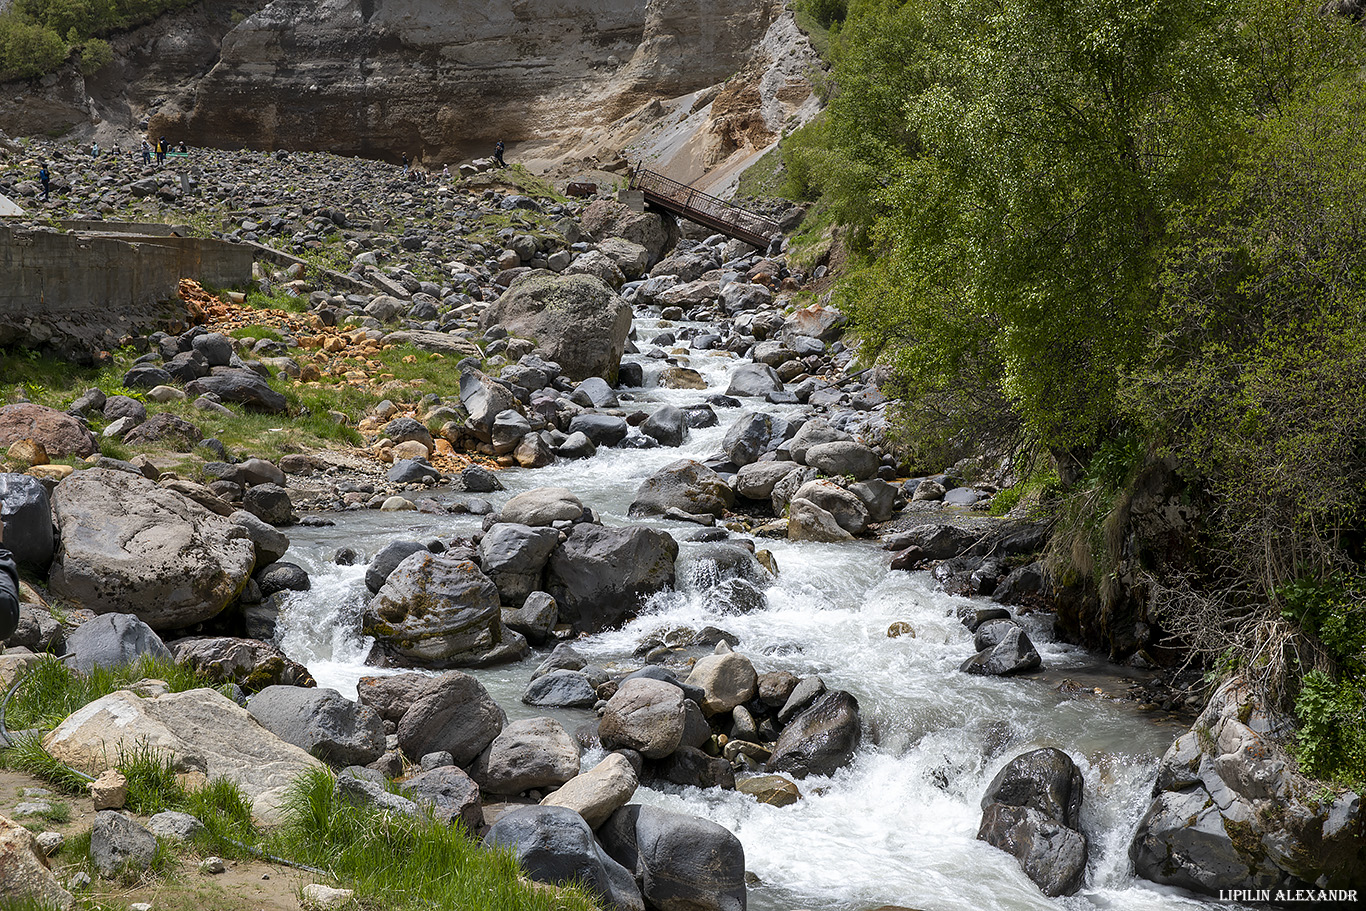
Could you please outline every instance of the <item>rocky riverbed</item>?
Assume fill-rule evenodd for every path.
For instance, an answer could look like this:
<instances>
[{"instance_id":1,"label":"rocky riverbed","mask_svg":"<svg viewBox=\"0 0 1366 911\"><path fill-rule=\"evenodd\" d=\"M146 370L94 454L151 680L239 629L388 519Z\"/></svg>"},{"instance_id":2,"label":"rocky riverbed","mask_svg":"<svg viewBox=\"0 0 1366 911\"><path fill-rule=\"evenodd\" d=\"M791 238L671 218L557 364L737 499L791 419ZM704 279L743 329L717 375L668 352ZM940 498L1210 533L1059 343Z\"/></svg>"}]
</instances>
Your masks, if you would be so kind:
<instances>
[{"instance_id":1,"label":"rocky riverbed","mask_svg":"<svg viewBox=\"0 0 1366 911\"><path fill-rule=\"evenodd\" d=\"M1137 908L1196 906L1194 894L1157 890L1132 873L1208 894L1244 884L1350 881L1361 844L1359 804L1344 796L1282 830L1257 801L1273 800L1284 767L1263 764L1274 724L1220 716L1215 745L1179 740L1161 766L1162 808L1205 792L1229 797L1196 822L1147 803L1161 754L1182 728L1067 678L1055 687L1038 676L1091 669L1095 659L1052 639L1042 550L1049 528L1023 508L1005 519L989 515L993 495L1012 478L967 463L908 478L891 446L890 405L843 335L844 318L796 262L602 199L583 206L521 175L474 173L459 181L415 182L386 165L314 155L198 153L178 176L120 161L74 159L67 150L54 215L176 215L234 241L266 242L253 294L298 302L292 310L257 310L189 288L183 327L138 338L103 361L120 381L50 405L22 401L0 408L0 441L29 471L3 475L5 536L36 583L4 659L19 667L36 651L70 652L83 668L148 652L191 665L239 695L118 694L70 719L44 741L55 756L93 772L112 717L166 731L165 748L205 756L206 774L237 778L267 820L289 775L320 762L348 770L337 787L399 813L425 806L518 853L529 876L554 883L578 871L615 907L765 908L911 906L1050 907L1052 895ZM272 458L203 434L195 413L306 421L299 396L317 391L339 405L326 415L359 441L346 455L302 451ZM31 198L18 164L0 172L0 191ZM1112 691L1152 686L1152 674L1130 667ZM423 377L399 376L408 356L432 369ZM408 797L384 790L397 777Z\"/></svg>"}]
</instances>

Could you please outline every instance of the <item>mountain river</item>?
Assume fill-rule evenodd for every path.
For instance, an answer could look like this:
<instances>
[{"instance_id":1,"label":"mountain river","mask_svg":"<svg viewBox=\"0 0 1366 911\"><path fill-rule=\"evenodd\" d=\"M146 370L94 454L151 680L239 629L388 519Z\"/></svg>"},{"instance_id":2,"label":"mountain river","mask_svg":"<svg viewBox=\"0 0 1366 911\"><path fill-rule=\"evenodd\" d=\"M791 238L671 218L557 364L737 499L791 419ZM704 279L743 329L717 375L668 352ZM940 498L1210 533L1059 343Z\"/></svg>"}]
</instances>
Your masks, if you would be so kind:
<instances>
[{"instance_id":1,"label":"mountain river","mask_svg":"<svg viewBox=\"0 0 1366 911\"><path fill-rule=\"evenodd\" d=\"M830 544L760 540L775 555L780 574L762 609L745 614L726 613L710 595L704 565L688 561L694 524L650 519L681 542L677 590L657 595L626 628L574 642L587 659L614 671L638 667L632 655L642 638L660 629L714 625L734 633L759 672L784 669L800 675L820 674L830 689L847 689L860 700L865 738L855 761L832 777L798 781L804 799L787 808L769 807L735 791L640 787L633 800L706 817L732 830L744 844L752 911L863 911L891 903L929 911L1115 908L1131 911L1212 907L1216 904L1134 878L1127 857L1128 842L1147 803L1158 759L1183 727L1155 720L1128 701L1090 696L1070 697L1041 679L970 676L957 668L973 651L972 636L953 614L967 600L938 592L927 572L893 572L877 542ZM309 570L314 587L287 602L280 623L281 646L325 685L353 698L359 677L386 672L363 665L370 644L358 631L366 593L363 566L336 566L331 555L347 545L367 559L392 540L466 536L480 530L479 516L363 511L329 514L335 526L291 528L290 560ZM1076 896L1046 899L1008 855L974 839L981 819L980 798L994 775L1014 756L1045 745L1069 752L1086 778L1083 826L1092 846L1085 884ZM499 472L506 490L483 496L496 506L533 487L567 486L608 525L624 524L639 482L677 458L704 458L714 452L741 409L717 408L719 426L692 431L682 447L641 450L601 449L593 459ZM663 404L690 405L726 388L728 373L742 361L724 352L693 351L675 359L703 373L708 390L666 390L655 383L665 362L631 355L644 366L647 385L622 407L650 410ZM520 698L541 655L513 665L472 671L513 719L550 715L571 731L596 717L591 710L551 710L523 705ZM1071 673L1084 679L1098 665L1095 656L1052 640L1045 619L1024 618L1052 679ZM678 326L639 316L635 323L643 351L654 333ZM917 635L890 639L885 632L893 621L909 621ZM469 495L439 488L432 498L453 503ZM775 414L799 413L800 406L760 406ZM591 768L602 756L586 755L582 767Z\"/></svg>"}]
</instances>

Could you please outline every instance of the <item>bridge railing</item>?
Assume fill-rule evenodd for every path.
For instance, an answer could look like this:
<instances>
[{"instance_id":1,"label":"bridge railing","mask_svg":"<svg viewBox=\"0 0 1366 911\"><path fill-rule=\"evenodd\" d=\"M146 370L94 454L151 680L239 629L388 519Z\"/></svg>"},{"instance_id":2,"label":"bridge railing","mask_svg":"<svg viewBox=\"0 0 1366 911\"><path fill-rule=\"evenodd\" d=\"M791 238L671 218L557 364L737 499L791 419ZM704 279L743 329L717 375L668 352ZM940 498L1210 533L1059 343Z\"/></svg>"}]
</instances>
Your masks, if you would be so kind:
<instances>
[{"instance_id":1,"label":"bridge railing","mask_svg":"<svg viewBox=\"0 0 1366 911\"><path fill-rule=\"evenodd\" d=\"M760 247L766 247L773 236L781 233L781 228L776 222L755 214L736 205L638 166L632 173L630 189L643 191L647 203L652 203L689 219Z\"/></svg>"}]
</instances>

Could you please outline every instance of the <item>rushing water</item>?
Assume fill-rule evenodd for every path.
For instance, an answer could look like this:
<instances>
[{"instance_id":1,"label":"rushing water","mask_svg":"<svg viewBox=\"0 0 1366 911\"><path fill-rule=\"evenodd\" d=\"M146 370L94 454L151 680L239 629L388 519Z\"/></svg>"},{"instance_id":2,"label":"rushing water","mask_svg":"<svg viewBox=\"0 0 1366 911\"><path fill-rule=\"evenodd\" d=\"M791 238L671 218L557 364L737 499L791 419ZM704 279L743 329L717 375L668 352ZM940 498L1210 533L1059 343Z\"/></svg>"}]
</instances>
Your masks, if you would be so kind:
<instances>
[{"instance_id":1,"label":"rushing water","mask_svg":"<svg viewBox=\"0 0 1366 911\"><path fill-rule=\"evenodd\" d=\"M887 554L868 542L842 545L765 541L781 570L762 610L726 615L705 586L681 571L677 591L662 593L627 627L574 643L587 658L612 670L634 667L631 655L643 637L661 628L719 626L737 635L757 669L821 675L830 688L846 689L858 697L868 734L854 762L832 777L801 780L802 801L785 808L762 805L738 792L675 787L639 789L634 800L704 816L732 830L744 844L747 868L760 882L750 889L750 907L759 911L860 911L890 903L921 909L1165 909L1201 907L1206 903L1134 878L1127 862L1127 844L1147 802L1157 760L1179 730L1143 717L1132 704L1094 697L1068 698L1040 680L963 675L956 668L972 651L972 637L953 615L964 600L935 591L927 574L888 571ZM335 515L335 527L294 529L288 559L309 569L314 588L288 602L281 623L282 647L325 685L353 695L369 647L359 634L359 616L366 597L363 566L336 567L330 557L343 544L369 557L391 540L469 535L481 526L476 517L362 511ZM1059 746L1075 759L1087 781L1082 824L1092 843L1086 884L1077 896L1045 899L1010 856L976 840L984 788L1010 757L1039 746ZM532 487L568 486L608 524L622 524L640 481L677 458L709 456L739 411L719 407L720 426L693 431L681 449L603 450L591 460L500 473L507 491L489 497L495 504ZM538 659L474 672L513 719L550 714L571 730L595 717L591 711L530 708L519 701ZM690 361L712 387L707 392L662 389L655 385L661 362L644 359L647 387L622 407L692 404L724 387L735 358L694 351ZM1082 674L1095 658L1050 640L1045 626L1030 628L1046 667ZM652 520L681 541L680 567L694 546L685 540L697 526ZM886 637L893 621L909 621L916 636ZM636 321L645 338L660 330L655 321ZM601 757L584 756L585 769Z\"/></svg>"}]
</instances>

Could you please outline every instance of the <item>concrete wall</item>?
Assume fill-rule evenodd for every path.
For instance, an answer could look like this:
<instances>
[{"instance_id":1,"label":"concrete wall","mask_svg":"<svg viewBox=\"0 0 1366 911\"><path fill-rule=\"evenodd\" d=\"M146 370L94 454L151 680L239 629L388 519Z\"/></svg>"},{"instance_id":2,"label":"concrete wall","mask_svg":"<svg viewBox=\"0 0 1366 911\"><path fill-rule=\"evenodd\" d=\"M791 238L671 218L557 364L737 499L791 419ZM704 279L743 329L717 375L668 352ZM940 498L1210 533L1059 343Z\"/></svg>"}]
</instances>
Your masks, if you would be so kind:
<instances>
[{"instance_id":1,"label":"concrete wall","mask_svg":"<svg viewBox=\"0 0 1366 911\"><path fill-rule=\"evenodd\" d=\"M220 287L249 283L254 252L250 248L211 239L170 236L119 236L61 233L0 225L0 344L53 347L77 356L116 344L121 338L140 331L176 301L179 279L191 278Z\"/></svg>"}]
</instances>

